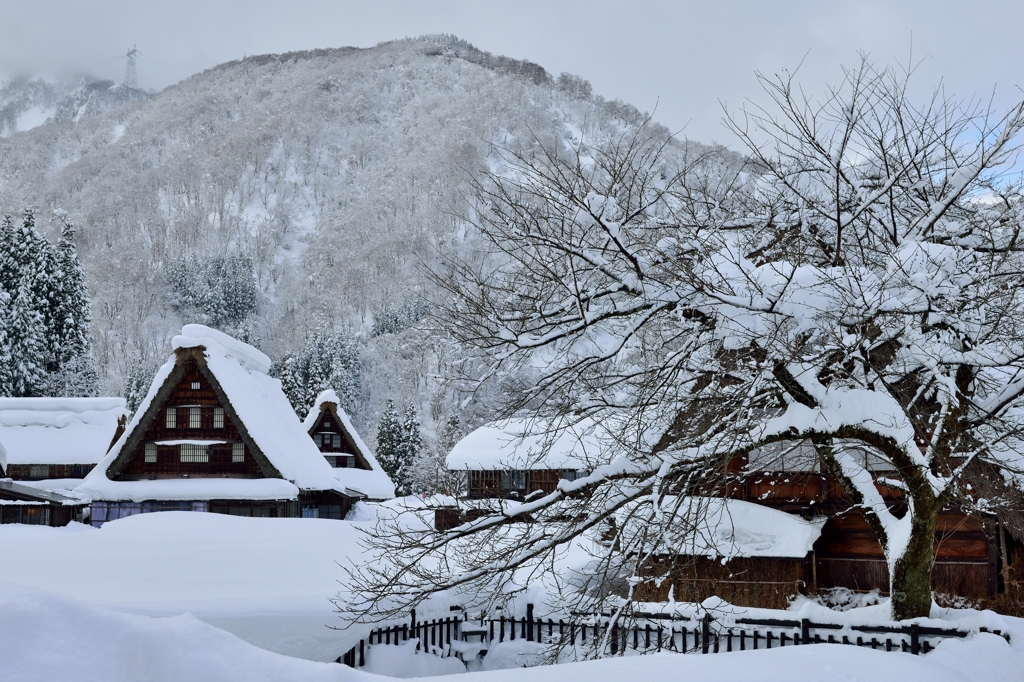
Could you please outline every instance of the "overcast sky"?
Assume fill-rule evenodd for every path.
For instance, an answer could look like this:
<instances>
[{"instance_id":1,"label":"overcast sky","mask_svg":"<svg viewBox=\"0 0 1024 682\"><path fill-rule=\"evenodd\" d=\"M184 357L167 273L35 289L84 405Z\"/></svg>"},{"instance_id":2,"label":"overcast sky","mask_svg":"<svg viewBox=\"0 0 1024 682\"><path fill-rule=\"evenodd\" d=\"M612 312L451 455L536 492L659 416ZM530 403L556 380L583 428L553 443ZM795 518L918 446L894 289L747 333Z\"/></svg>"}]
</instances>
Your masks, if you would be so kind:
<instances>
[{"instance_id":1,"label":"overcast sky","mask_svg":"<svg viewBox=\"0 0 1024 682\"><path fill-rule=\"evenodd\" d=\"M453 33L487 51L536 62L555 75L565 70L590 79L597 94L625 100L648 112L657 106L657 120L693 139L734 144L721 125L720 99L733 108L758 93L754 71L774 72L803 63L799 77L811 91L837 79L840 65L857 63L859 50L868 52L877 64L891 65L923 60L918 72L919 83L930 86L943 78L949 92L986 97L998 86L998 100L1005 105L1024 87L1024 4L1021 0L964 2L876 0L767 2L715 0L675 2L614 2L603 0L512 0L508 2L337 0L0 0L0 73L54 75L74 68L119 81L124 73L124 52L135 43L142 54L137 71L141 88L161 89L198 71L246 55L323 47L353 46L368 47L385 40L436 32Z\"/></svg>"}]
</instances>

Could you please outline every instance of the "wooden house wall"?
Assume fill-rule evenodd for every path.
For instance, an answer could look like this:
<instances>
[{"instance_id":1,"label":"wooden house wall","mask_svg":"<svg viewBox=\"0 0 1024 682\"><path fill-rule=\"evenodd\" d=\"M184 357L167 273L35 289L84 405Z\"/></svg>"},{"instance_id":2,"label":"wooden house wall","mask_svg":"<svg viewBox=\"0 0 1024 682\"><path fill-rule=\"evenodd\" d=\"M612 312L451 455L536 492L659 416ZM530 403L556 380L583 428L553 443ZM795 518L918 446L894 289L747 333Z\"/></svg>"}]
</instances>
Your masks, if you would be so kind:
<instances>
[{"instance_id":1,"label":"wooden house wall","mask_svg":"<svg viewBox=\"0 0 1024 682\"><path fill-rule=\"evenodd\" d=\"M467 478L468 498L472 499L513 497L525 496L534 491L553 492L562 476L562 470L539 469L525 471L525 488L517 491L503 490L501 482L501 472L494 470L469 470Z\"/></svg>"},{"instance_id":2,"label":"wooden house wall","mask_svg":"<svg viewBox=\"0 0 1024 682\"><path fill-rule=\"evenodd\" d=\"M232 477L255 478L262 477L263 473L248 447L244 446L244 462L233 462L232 443L242 440L238 430L225 409L223 428L214 428L214 408L223 406L212 387L200 371L195 360L185 360L185 371L164 402L157 406L156 416L131 453L128 461L115 479L122 480L174 477ZM181 462L179 445L157 445L157 462L145 462L145 443L173 440L222 440L228 442L208 447L209 462ZM197 406L201 409L200 428L189 428L190 408ZM176 408L175 428L167 428L165 410L170 408ZM200 384L198 389L191 388L194 383Z\"/></svg>"},{"instance_id":3,"label":"wooden house wall","mask_svg":"<svg viewBox=\"0 0 1024 682\"><path fill-rule=\"evenodd\" d=\"M974 516L951 512L940 515L935 536L935 562L933 570L933 589L937 592L975 598L993 597L998 589L998 547L995 541L994 529L986 527L987 522ZM873 532L859 513L848 513L831 518L826 524L814 550L817 588L842 587L862 591L876 588L887 594L889 590L888 568L881 546Z\"/></svg>"},{"instance_id":4,"label":"wooden house wall","mask_svg":"<svg viewBox=\"0 0 1024 682\"><path fill-rule=\"evenodd\" d=\"M66 505L8 490L0 490L0 524L21 524L42 525L58 527L66 525L77 518L84 506L79 504ZM4 500L10 503L3 504Z\"/></svg>"},{"instance_id":5,"label":"wooden house wall","mask_svg":"<svg viewBox=\"0 0 1024 682\"><path fill-rule=\"evenodd\" d=\"M9 464L7 472L8 476L15 480L40 480L58 478L84 478L96 465L88 462L88 464Z\"/></svg>"},{"instance_id":6,"label":"wooden house wall","mask_svg":"<svg viewBox=\"0 0 1024 682\"><path fill-rule=\"evenodd\" d=\"M640 575L652 579L640 582L633 592L638 601L667 601L670 589L676 601L701 602L710 597L717 596L737 606L784 609L788 606L791 596L806 591L809 581L810 562L804 559L754 557L733 559L725 563L704 557L677 557L673 559L662 556L653 558L640 568Z\"/></svg>"}]
</instances>

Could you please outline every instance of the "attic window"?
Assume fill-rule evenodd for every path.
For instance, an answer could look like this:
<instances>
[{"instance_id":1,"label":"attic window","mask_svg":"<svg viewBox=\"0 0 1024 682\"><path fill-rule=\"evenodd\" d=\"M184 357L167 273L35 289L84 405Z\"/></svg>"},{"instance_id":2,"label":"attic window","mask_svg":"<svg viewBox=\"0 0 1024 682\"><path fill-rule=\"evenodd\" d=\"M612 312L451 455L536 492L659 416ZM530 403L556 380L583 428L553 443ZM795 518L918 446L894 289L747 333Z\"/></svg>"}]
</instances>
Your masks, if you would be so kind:
<instances>
[{"instance_id":1,"label":"attic window","mask_svg":"<svg viewBox=\"0 0 1024 682\"><path fill-rule=\"evenodd\" d=\"M219 429L224 428L224 409L220 407L215 407L213 414L213 428Z\"/></svg>"},{"instance_id":2,"label":"attic window","mask_svg":"<svg viewBox=\"0 0 1024 682\"><path fill-rule=\"evenodd\" d=\"M242 463L245 461L244 452L244 444L241 442L234 442L232 445L232 463Z\"/></svg>"},{"instance_id":3,"label":"attic window","mask_svg":"<svg viewBox=\"0 0 1024 682\"><path fill-rule=\"evenodd\" d=\"M196 444L184 443L180 445L180 463L207 463L209 460L209 455L206 446Z\"/></svg>"},{"instance_id":4,"label":"attic window","mask_svg":"<svg viewBox=\"0 0 1024 682\"><path fill-rule=\"evenodd\" d=\"M155 443L145 443L144 460L145 463L157 463L157 447Z\"/></svg>"},{"instance_id":5,"label":"attic window","mask_svg":"<svg viewBox=\"0 0 1024 682\"><path fill-rule=\"evenodd\" d=\"M200 390L201 384L200 386L200 382L192 382L191 385L191 389L194 390Z\"/></svg>"},{"instance_id":6,"label":"attic window","mask_svg":"<svg viewBox=\"0 0 1024 682\"><path fill-rule=\"evenodd\" d=\"M201 407L191 407L189 410L189 429L196 429L201 428Z\"/></svg>"},{"instance_id":7,"label":"attic window","mask_svg":"<svg viewBox=\"0 0 1024 682\"><path fill-rule=\"evenodd\" d=\"M171 429L176 428L176 418L177 412L176 408L166 408L165 427Z\"/></svg>"}]
</instances>

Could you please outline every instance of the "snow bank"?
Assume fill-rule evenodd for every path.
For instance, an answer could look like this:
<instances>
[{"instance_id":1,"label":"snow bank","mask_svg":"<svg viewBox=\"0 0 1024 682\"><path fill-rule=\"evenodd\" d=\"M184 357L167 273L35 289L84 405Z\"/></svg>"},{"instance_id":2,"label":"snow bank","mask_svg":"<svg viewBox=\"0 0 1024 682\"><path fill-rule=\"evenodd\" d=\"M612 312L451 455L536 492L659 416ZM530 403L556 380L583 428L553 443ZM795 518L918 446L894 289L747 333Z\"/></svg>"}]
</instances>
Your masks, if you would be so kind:
<instances>
[{"instance_id":1,"label":"snow bank","mask_svg":"<svg viewBox=\"0 0 1024 682\"><path fill-rule=\"evenodd\" d=\"M968 642L944 643L926 657L894 652L874 651L862 647L822 644L764 650L703 655L683 655L668 653L548 666L488 671L471 674L473 682L560 682L576 679L592 682L619 682L623 680L642 680L646 682L677 682L681 680L707 680L717 682L974 682L1020 682L1024 658L995 635L982 635Z\"/></svg>"},{"instance_id":2,"label":"snow bank","mask_svg":"<svg viewBox=\"0 0 1024 682\"><path fill-rule=\"evenodd\" d=\"M562 428L553 433L545 433L552 425L528 419L511 419L485 425L475 430L457 443L447 457L447 466L450 470L559 469L589 470L607 459L602 459L602 446L601 437L605 435L603 430L590 419L574 426Z\"/></svg>"},{"instance_id":3,"label":"snow bank","mask_svg":"<svg viewBox=\"0 0 1024 682\"><path fill-rule=\"evenodd\" d=\"M466 673L466 666L457 658L444 658L415 650L418 640L412 639L399 645L374 645L366 648L364 672L400 678L429 677L462 673Z\"/></svg>"},{"instance_id":4,"label":"snow bank","mask_svg":"<svg viewBox=\"0 0 1024 682\"><path fill-rule=\"evenodd\" d=\"M333 682L369 679L367 675L337 664L320 663L287 657L260 649L186 614L168 618L153 618L110 611L53 594L3 583L0 588L0 656L4 682L52 682L64 680L108 682L182 682L247 681L320 680Z\"/></svg>"},{"instance_id":5,"label":"snow bank","mask_svg":"<svg viewBox=\"0 0 1024 682\"><path fill-rule=\"evenodd\" d=\"M124 398L0 398L0 441L7 452L7 462L11 464L89 464L98 462L110 446L120 417L126 414L126 404Z\"/></svg>"},{"instance_id":6,"label":"snow bank","mask_svg":"<svg viewBox=\"0 0 1024 682\"><path fill-rule=\"evenodd\" d=\"M147 615L175 615L190 612L251 642L277 652L322 661L332 661L360 638L355 631L333 631L326 626L341 624L330 598L337 596L343 572L337 562L363 562L359 531L369 525L326 519L247 518L200 512L161 512L134 516L106 523L100 530L74 523L64 528L0 525L0 580L46 590L106 607Z\"/></svg>"}]
</instances>

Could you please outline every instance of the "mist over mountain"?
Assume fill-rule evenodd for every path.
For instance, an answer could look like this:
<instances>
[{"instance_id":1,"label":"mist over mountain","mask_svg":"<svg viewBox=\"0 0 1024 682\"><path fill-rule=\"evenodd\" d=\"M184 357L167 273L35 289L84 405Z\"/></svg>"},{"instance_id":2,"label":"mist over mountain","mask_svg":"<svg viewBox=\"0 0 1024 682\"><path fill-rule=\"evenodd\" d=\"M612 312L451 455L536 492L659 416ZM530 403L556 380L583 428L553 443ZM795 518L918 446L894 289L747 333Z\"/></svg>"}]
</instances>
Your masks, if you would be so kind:
<instances>
[{"instance_id":1,"label":"mist over mountain","mask_svg":"<svg viewBox=\"0 0 1024 682\"><path fill-rule=\"evenodd\" d=\"M21 77L0 83L0 137L6 137L17 132L24 132L51 122L76 122L85 117L97 115L133 102L149 99L150 94L138 89L128 88L108 80L99 80L84 75L53 80Z\"/></svg>"},{"instance_id":2,"label":"mist over mountain","mask_svg":"<svg viewBox=\"0 0 1024 682\"><path fill-rule=\"evenodd\" d=\"M574 136L608 137L642 124L645 116L631 105L596 97L585 79L565 74L556 78L536 64L494 56L449 35L395 41L367 49L345 48L249 57L201 72L155 95L124 93L104 82L79 82L73 86L19 80L0 89L0 205L8 213L32 204L41 218L57 207L66 209L78 226L79 250L92 296L94 348L106 393L120 393L131 371L164 359L172 335L187 321L210 322L254 341L276 361L300 348L313 328L328 328L357 340L362 364L354 407L358 425L372 425L385 400L416 404L430 423L461 405L444 380L450 348L415 324L433 292L422 272L446 249L463 247L458 215L469 175L493 158L493 145L532 145ZM226 303L224 287L246 287L250 271L256 294L239 294ZM680 154L687 144L673 142Z\"/></svg>"}]
</instances>

